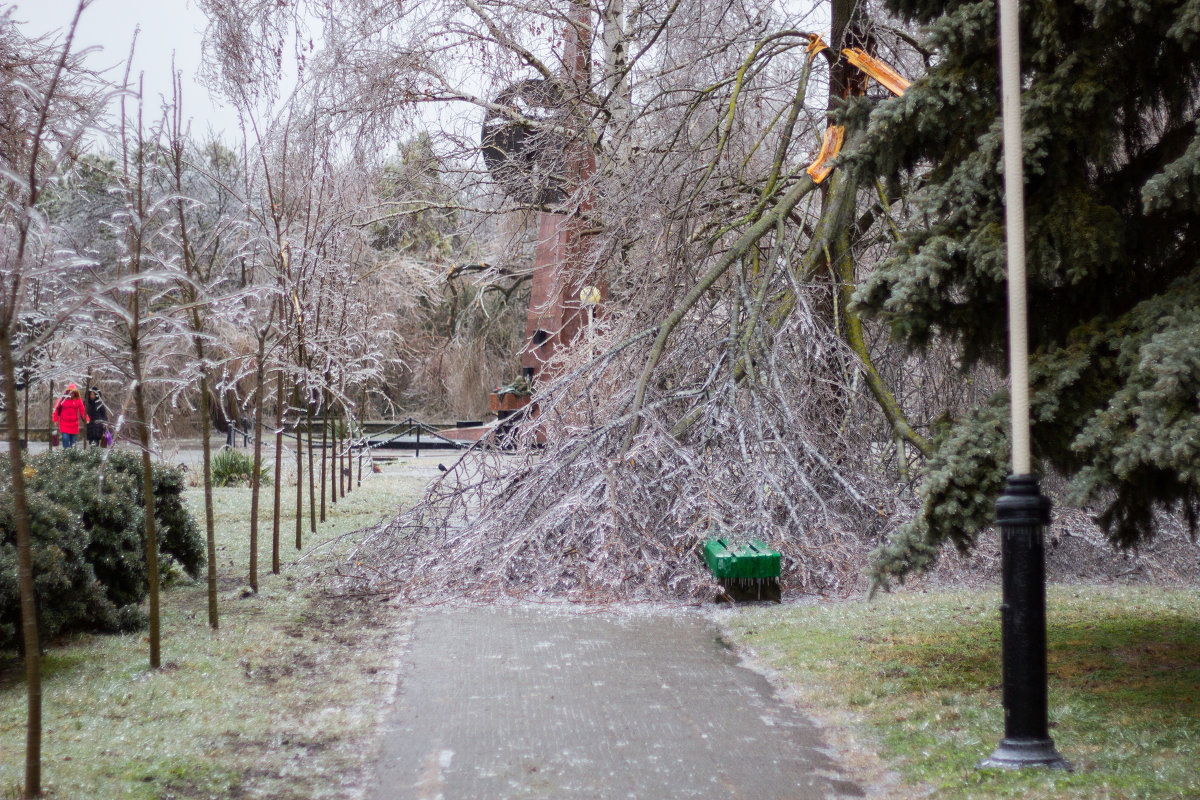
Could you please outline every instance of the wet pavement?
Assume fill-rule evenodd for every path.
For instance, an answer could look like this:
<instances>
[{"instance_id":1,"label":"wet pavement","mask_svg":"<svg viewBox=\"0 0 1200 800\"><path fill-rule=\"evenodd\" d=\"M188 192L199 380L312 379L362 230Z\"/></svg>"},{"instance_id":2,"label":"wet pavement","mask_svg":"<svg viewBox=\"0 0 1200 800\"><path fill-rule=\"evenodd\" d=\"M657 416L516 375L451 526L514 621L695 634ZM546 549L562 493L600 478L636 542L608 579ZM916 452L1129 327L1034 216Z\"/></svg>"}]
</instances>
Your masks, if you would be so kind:
<instances>
[{"instance_id":1,"label":"wet pavement","mask_svg":"<svg viewBox=\"0 0 1200 800\"><path fill-rule=\"evenodd\" d=\"M368 800L518 800L528 798L665 800L671 798L754 798L758 800L798 800L865 796L858 786L844 778L813 722L778 698L764 677L742 666L709 620L697 612L641 608L613 612L562 606L529 605L438 609L421 612L411 638L394 705L385 722L375 784L367 793Z\"/></svg>"}]
</instances>

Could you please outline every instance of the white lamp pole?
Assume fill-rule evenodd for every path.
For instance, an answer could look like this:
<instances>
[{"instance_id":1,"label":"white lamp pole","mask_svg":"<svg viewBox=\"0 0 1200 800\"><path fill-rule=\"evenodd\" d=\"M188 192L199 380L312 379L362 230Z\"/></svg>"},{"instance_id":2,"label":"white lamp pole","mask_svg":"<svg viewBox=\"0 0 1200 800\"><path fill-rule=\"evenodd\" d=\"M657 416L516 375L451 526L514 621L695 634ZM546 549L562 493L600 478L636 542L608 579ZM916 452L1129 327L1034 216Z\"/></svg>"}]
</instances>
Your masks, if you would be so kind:
<instances>
[{"instance_id":1,"label":"white lamp pole","mask_svg":"<svg viewBox=\"0 0 1200 800\"><path fill-rule=\"evenodd\" d=\"M1044 530L1050 519L1050 501L1040 493L1037 479L1032 473L1030 442L1027 317L1026 306L1025 243L1018 0L999 0L1002 109L1008 279L1012 468L1005 491L996 504L1002 540L1002 660L1005 733L997 749L979 766L1008 768L1043 767L1070 769L1048 734L1044 552Z\"/></svg>"},{"instance_id":2,"label":"white lamp pole","mask_svg":"<svg viewBox=\"0 0 1200 800\"><path fill-rule=\"evenodd\" d=\"M1012 470L1015 475L1031 474L1028 372L1028 347L1026 303L1025 226L1022 146L1021 89L1019 55L1019 21L1017 0L1000 0L1001 85L1008 289L1009 352L1011 407Z\"/></svg>"}]
</instances>

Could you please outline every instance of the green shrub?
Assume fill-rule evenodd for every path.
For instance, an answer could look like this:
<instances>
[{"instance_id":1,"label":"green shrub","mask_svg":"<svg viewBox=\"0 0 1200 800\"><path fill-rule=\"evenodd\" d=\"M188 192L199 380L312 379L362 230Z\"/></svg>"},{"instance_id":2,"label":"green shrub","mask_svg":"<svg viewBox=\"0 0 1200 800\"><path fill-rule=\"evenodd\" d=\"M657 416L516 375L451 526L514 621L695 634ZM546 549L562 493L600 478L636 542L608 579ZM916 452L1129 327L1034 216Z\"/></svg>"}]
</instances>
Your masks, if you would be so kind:
<instances>
[{"instance_id":1,"label":"green shrub","mask_svg":"<svg viewBox=\"0 0 1200 800\"><path fill-rule=\"evenodd\" d=\"M39 496L73 511L88 534L86 555L109 600L118 608L139 601L144 596L147 577L144 548L144 513L141 501L140 468L136 476L120 468L119 457L110 469L100 472L100 449L71 449L33 457L28 462L37 472L27 480L27 494Z\"/></svg>"},{"instance_id":2,"label":"green shrub","mask_svg":"<svg viewBox=\"0 0 1200 800\"><path fill-rule=\"evenodd\" d=\"M211 460L212 485L219 487L249 485L253 468L253 458L252 454L227 447L223 447ZM271 481L269 466L263 465L260 470L260 485L269 485Z\"/></svg>"},{"instance_id":3,"label":"green shrub","mask_svg":"<svg viewBox=\"0 0 1200 800\"><path fill-rule=\"evenodd\" d=\"M75 630L117 631L141 627L145 619L138 606L148 593L140 455L122 451L91 448L63 450L40 454L26 460L31 470L27 482L40 632L44 638ZM183 477L179 470L154 465L152 472L162 575L177 573L176 565L195 578L205 563L204 548L198 527L182 503ZM17 590L15 534L8 456L0 456L0 649L12 648L19 637L19 596Z\"/></svg>"},{"instance_id":4,"label":"green shrub","mask_svg":"<svg viewBox=\"0 0 1200 800\"><path fill-rule=\"evenodd\" d=\"M160 554L168 558L160 560L160 571L167 576L173 563L178 565L192 578L196 578L205 564L205 544L197 524L184 503L186 479L182 469L154 464L151 473L155 502L156 530ZM140 452L113 450L108 463L111 471L122 473L132 479L136 486L136 496L139 510L143 508L141 485L142 467ZM139 549L144 554L143 526L139 524ZM104 451L90 448L87 452L100 460Z\"/></svg>"},{"instance_id":5,"label":"green shrub","mask_svg":"<svg viewBox=\"0 0 1200 800\"><path fill-rule=\"evenodd\" d=\"M88 538L77 513L41 494L29 493L27 507L30 519L35 593L42 637L52 637L71 629L89 627L105 630L115 630L118 610L107 597L86 557ZM11 492L5 491L0 499L0 648L10 649L20 641L20 613L13 505Z\"/></svg>"}]
</instances>

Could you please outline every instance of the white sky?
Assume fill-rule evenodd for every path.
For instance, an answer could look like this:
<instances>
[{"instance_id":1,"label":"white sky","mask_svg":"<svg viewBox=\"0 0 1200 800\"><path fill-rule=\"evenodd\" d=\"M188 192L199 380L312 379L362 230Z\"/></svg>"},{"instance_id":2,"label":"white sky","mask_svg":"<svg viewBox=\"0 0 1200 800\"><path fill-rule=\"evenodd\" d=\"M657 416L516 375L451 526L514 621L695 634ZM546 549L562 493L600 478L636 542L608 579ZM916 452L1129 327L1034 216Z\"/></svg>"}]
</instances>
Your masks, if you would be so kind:
<instances>
[{"instance_id":1,"label":"white sky","mask_svg":"<svg viewBox=\"0 0 1200 800\"><path fill-rule=\"evenodd\" d=\"M107 77L115 83L120 80L135 29L140 25L133 74L135 84L138 71L144 75L145 110L147 118L158 113L164 99L171 96L170 70L172 55L183 78L185 116L190 119L193 137L203 138L210 129L231 145L240 138L237 115L231 107L210 96L208 90L195 81L202 57L201 44L207 21L193 0L93 0L80 21L75 48L100 47L89 59L93 69L112 68ZM0 15L10 9L27 36L65 32L76 7L77 0L0 0ZM776 0L786 13L808 16L806 22L826 31L828 27L826 3L815 0Z\"/></svg>"},{"instance_id":2,"label":"white sky","mask_svg":"<svg viewBox=\"0 0 1200 800\"><path fill-rule=\"evenodd\" d=\"M193 135L201 139L210 128L229 143L239 138L236 112L214 100L205 88L196 83L195 78L201 62L201 46L206 19L194 3L184 0L95 0L82 15L73 50L95 46L103 49L90 55L89 61L93 68L113 67L107 76L119 83L136 27L140 26L132 82L139 71L143 73L147 116L157 113L164 99L171 96L170 66L173 52L177 71L182 72L185 116L190 118ZM12 7L12 18L20 23L24 33L30 37L57 31L64 36L77 4L74 0L0 0L0 14Z\"/></svg>"}]
</instances>

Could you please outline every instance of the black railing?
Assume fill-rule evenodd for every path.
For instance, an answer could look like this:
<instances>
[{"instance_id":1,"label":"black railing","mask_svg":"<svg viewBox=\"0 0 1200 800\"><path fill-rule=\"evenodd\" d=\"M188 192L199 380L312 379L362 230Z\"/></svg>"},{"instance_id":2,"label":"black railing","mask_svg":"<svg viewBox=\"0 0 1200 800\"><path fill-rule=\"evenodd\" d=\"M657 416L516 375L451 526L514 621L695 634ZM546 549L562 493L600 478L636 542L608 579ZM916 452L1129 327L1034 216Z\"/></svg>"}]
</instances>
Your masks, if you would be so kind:
<instances>
[{"instance_id":1,"label":"black railing","mask_svg":"<svg viewBox=\"0 0 1200 800\"><path fill-rule=\"evenodd\" d=\"M412 437L416 458L420 455L422 432L428 437L426 446L438 448L456 448L463 447L465 443L442 435L439 429L429 424L416 420L411 416L377 433L362 437L367 446L373 449L399 446L410 442L401 441L408 437Z\"/></svg>"},{"instance_id":2,"label":"black railing","mask_svg":"<svg viewBox=\"0 0 1200 800\"><path fill-rule=\"evenodd\" d=\"M470 443L443 436L439 428L428 423L417 420L410 416L379 431L356 437L349 446L349 450L362 449L398 448L402 446L414 446L415 456L419 458L422 445L422 434L426 436L425 447L430 449L461 448ZM244 428L232 423L226 435L226 446L235 448L237 437L242 437L242 447L247 447L253 435L250 420L242 420ZM298 427L295 432L281 431L281 435L299 441L300 435ZM272 435L278 430L272 425L269 430ZM314 428L319 429L320 421L314 421Z\"/></svg>"}]
</instances>

